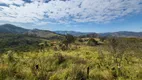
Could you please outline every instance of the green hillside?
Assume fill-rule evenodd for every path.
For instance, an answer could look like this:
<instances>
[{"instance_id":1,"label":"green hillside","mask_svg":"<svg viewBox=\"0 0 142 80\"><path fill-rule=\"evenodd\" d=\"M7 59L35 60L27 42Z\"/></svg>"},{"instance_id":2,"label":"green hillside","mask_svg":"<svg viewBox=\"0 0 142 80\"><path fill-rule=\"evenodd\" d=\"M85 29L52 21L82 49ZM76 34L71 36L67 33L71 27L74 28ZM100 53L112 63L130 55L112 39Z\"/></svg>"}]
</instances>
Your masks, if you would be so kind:
<instances>
[{"instance_id":1,"label":"green hillside","mask_svg":"<svg viewBox=\"0 0 142 80\"><path fill-rule=\"evenodd\" d=\"M0 33L15 33L20 34L24 33L28 31L28 29L26 29L19 27L16 26L11 24L3 24L5 25L0 25Z\"/></svg>"},{"instance_id":2,"label":"green hillside","mask_svg":"<svg viewBox=\"0 0 142 80\"><path fill-rule=\"evenodd\" d=\"M34 35L38 37L49 39L60 39L64 38L64 36L59 34L57 34L53 32L47 30L43 30L33 29L34 30L30 30L26 33L29 35Z\"/></svg>"},{"instance_id":3,"label":"green hillside","mask_svg":"<svg viewBox=\"0 0 142 80\"><path fill-rule=\"evenodd\" d=\"M52 40L48 42L49 46L43 46L44 48L39 47L39 49L34 50L26 52L16 52L12 50L7 50L4 54L0 54L0 80L31 80L141 80L142 78L142 65L141 67L142 61L142 39L136 38L110 38L106 39L102 42L101 39L87 39L85 40L81 38L77 38L76 37L75 42L73 38L74 37L68 36L65 40L52 43L54 42ZM95 41L99 41L104 44L100 44ZM68 43L68 46L63 45ZM70 40L71 41L66 41L66 40ZM46 43L41 43L44 44Z\"/></svg>"},{"instance_id":4,"label":"green hillside","mask_svg":"<svg viewBox=\"0 0 142 80\"><path fill-rule=\"evenodd\" d=\"M100 37L95 33L77 37L78 36L73 36L69 34L63 35L57 34L53 32L46 30L40 30L36 29L32 30L28 30L25 33L23 29L13 26L14 30L11 29L11 27L3 27L7 32L0 33L0 80L141 80L142 78L142 44L142 40L141 38L127 37L110 37L112 36L106 37ZM22 29L21 30L20 32L15 32L18 30ZM11 33L7 31L12 31Z\"/></svg>"}]
</instances>

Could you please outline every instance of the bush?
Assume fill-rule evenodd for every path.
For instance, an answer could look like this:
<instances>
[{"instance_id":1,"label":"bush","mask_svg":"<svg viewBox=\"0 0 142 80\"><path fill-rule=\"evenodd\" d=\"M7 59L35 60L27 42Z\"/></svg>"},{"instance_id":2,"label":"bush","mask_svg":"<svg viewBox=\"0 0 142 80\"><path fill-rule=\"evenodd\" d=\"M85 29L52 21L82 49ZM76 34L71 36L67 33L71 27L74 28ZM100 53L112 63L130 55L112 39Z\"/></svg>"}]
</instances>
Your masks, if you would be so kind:
<instances>
[{"instance_id":1,"label":"bush","mask_svg":"<svg viewBox=\"0 0 142 80\"><path fill-rule=\"evenodd\" d=\"M63 63L66 59L65 58L61 53L57 53L54 55L57 60L57 62L55 63L59 64Z\"/></svg>"},{"instance_id":2,"label":"bush","mask_svg":"<svg viewBox=\"0 0 142 80\"><path fill-rule=\"evenodd\" d=\"M62 51L64 51L68 49L67 46L65 46L64 44L60 46Z\"/></svg>"},{"instance_id":3,"label":"bush","mask_svg":"<svg viewBox=\"0 0 142 80\"><path fill-rule=\"evenodd\" d=\"M84 42L83 41L81 38L77 40L80 42Z\"/></svg>"},{"instance_id":4,"label":"bush","mask_svg":"<svg viewBox=\"0 0 142 80\"><path fill-rule=\"evenodd\" d=\"M95 39L91 38L89 39L87 44L90 46L94 46L98 45L98 43Z\"/></svg>"},{"instance_id":5,"label":"bush","mask_svg":"<svg viewBox=\"0 0 142 80\"><path fill-rule=\"evenodd\" d=\"M63 40L63 44L65 44L68 48L68 45L74 42L75 42L75 37L71 35L67 34L69 35L66 35L64 42Z\"/></svg>"},{"instance_id":6,"label":"bush","mask_svg":"<svg viewBox=\"0 0 142 80\"><path fill-rule=\"evenodd\" d=\"M74 66L72 69L72 71L70 75L71 79L72 80L86 80L86 76L84 71L80 70L82 69L80 65L80 67L78 66Z\"/></svg>"}]
</instances>

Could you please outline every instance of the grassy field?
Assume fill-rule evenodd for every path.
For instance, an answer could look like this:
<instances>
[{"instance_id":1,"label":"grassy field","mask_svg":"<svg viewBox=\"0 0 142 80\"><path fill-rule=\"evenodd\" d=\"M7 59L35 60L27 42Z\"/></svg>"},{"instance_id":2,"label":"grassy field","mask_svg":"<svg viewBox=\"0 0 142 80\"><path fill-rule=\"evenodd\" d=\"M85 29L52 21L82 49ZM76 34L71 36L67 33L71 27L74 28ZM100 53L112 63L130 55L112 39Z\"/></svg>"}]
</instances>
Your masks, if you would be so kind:
<instances>
[{"instance_id":1,"label":"grassy field","mask_svg":"<svg viewBox=\"0 0 142 80\"><path fill-rule=\"evenodd\" d=\"M49 47L45 47L44 49L38 51L22 52L16 52L10 51L10 50L2 54L0 54L0 80L141 80L142 78L142 62L141 45L141 41L137 42L138 44L135 43L135 45L134 45L134 41L130 40L129 45L125 46L123 46L127 44L125 43L124 45L120 44L120 46L116 44L114 44L116 42L112 40L113 44L105 45L89 46L81 43L75 44L71 44L69 49L65 50L61 50L58 44L56 49L54 45ZM122 41L125 42L125 40Z\"/></svg>"}]
</instances>

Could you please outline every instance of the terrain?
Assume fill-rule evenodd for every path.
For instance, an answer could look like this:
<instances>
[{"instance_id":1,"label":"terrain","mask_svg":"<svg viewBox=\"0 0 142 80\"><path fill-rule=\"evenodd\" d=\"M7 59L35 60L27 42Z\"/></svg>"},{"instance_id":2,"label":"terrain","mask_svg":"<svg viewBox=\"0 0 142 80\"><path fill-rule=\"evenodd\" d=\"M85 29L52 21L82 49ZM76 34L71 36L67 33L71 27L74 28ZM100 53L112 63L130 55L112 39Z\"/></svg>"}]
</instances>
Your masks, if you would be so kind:
<instances>
[{"instance_id":1,"label":"terrain","mask_svg":"<svg viewBox=\"0 0 142 80\"><path fill-rule=\"evenodd\" d=\"M100 33L100 36L110 36L123 37L142 37L142 32L137 32L125 31L121 31L117 32L107 33Z\"/></svg>"},{"instance_id":2,"label":"terrain","mask_svg":"<svg viewBox=\"0 0 142 80\"><path fill-rule=\"evenodd\" d=\"M14 34L19 33L20 34L24 33L28 31L28 29L26 29L19 27L16 26L11 24L3 24L5 25L0 25L0 33L16 33Z\"/></svg>"},{"instance_id":3,"label":"terrain","mask_svg":"<svg viewBox=\"0 0 142 80\"><path fill-rule=\"evenodd\" d=\"M32 30L24 29L13 25L9 25L14 27L10 27L7 29L4 29L8 27L2 27L0 31L0 80L141 80L142 78L142 40L139 36L137 37L132 36L130 37L124 36L120 37L116 36L97 36L100 34L93 33L77 35L70 35L69 33L65 34L58 33L46 30L40 30L36 29ZM8 29L12 28L13 30ZM6 26L8 25L3 25Z\"/></svg>"},{"instance_id":4,"label":"terrain","mask_svg":"<svg viewBox=\"0 0 142 80\"><path fill-rule=\"evenodd\" d=\"M29 30L31 29L26 29L10 24L3 24L5 25L0 25L0 33L12 33L16 34L14 33L22 34L37 35L35 36L46 38L54 37L58 37L60 36L69 34L75 36L79 37L80 36L91 36L91 35L103 37L113 36L118 37L142 37L142 32L136 32L126 31L112 32L101 33L89 32L84 32L70 31L53 31L45 30L33 29Z\"/></svg>"},{"instance_id":5,"label":"terrain","mask_svg":"<svg viewBox=\"0 0 142 80\"><path fill-rule=\"evenodd\" d=\"M46 38L50 38L50 39L54 38L63 37L63 36L47 30L31 29L26 29L10 24L3 24L5 25L0 25L0 33L5 33L5 34L9 33L10 35L10 33L15 34L20 34L33 35L39 37Z\"/></svg>"},{"instance_id":6,"label":"terrain","mask_svg":"<svg viewBox=\"0 0 142 80\"><path fill-rule=\"evenodd\" d=\"M84 32L70 31L53 31L58 34L64 34L62 35L69 34L70 34L74 36L81 36L93 34L97 34L101 37L107 37L111 36L118 37L142 37L142 32L138 32L126 31L112 32L100 33L88 32Z\"/></svg>"}]
</instances>

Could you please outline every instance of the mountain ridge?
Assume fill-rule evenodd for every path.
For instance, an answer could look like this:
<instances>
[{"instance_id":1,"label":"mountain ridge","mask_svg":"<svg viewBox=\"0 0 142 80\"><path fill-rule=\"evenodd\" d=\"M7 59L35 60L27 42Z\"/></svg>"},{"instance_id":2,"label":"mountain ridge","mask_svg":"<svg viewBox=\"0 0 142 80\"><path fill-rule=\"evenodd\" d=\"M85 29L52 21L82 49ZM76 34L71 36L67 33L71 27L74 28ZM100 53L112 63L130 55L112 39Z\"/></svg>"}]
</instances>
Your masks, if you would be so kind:
<instances>
[{"instance_id":1,"label":"mountain ridge","mask_svg":"<svg viewBox=\"0 0 142 80\"><path fill-rule=\"evenodd\" d=\"M0 33L9 34L21 34L34 35L34 36L43 38L50 39L60 38L61 37L62 39L63 36L59 34L57 34L54 32L47 30L33 29L27 29L23 28L10 24L2 24L4 25L0 25Z\"/></svg>"},{"instance_id":2,"label":"mountain ridge","mask_svg":"<svg viewBox=\"0 0 142 80\"><path fill-rule=\"evenodd\" d=\"M23 28L10 24L2 24L4 25L0 25L0 33L15 33L20 34L18 33L22 34L23 34L23 33L28 31L28 29Z\"/></svg>"},{"instance_id":3,"label":"mountain ridge","mask_svg":"<svg viewBox=\"0 0 142 80\"><path fill-rule=\"evenodd\" d=\"M111 32L100 33L90 32L85 32L71 31L53 31L59 34L65 34L63 35L67 34L71 34L75 36L83 36L80 34L87 35L97 34L101 37L106 37L110 36L121 37L142 37L142 32L137 32L129 31L125 31Z\"/></svg>"},{"instance_id":4,"label":"mountain ridge","mask_svg":"<svg viewBox=\"0 0 142 80\"><path fill-rule=\"evenodd\" d=\"M142 37L142 32L125 31L111 32L102 33L88 32L71 31L53 31L47 30L33 29L27 29L23 28L10 24L2 24L4 25L0 25L0 33L9 33L18 34L22 34L37 35L35 36L46 38L52 37L56 38L54 37L58 37L68 34L70 34L77 37L82 36L86 36L84 35L91 36L95 36L99 35L101 37L113 36L120 37Z\"/></svg>"},{"instance_id":5,"label":"mountain ridge","mask_svg":"<svg viewBox=\"0 0 142 80\"><path fill-rule=\"evenodd\" d=\"M109 36L122 37L142 37L142 32L138 32L128 31L119 31L117 32L111 32L103 33L99 33L100 36L104 37L105 36Z\"/></svg>"}]
</instances>

